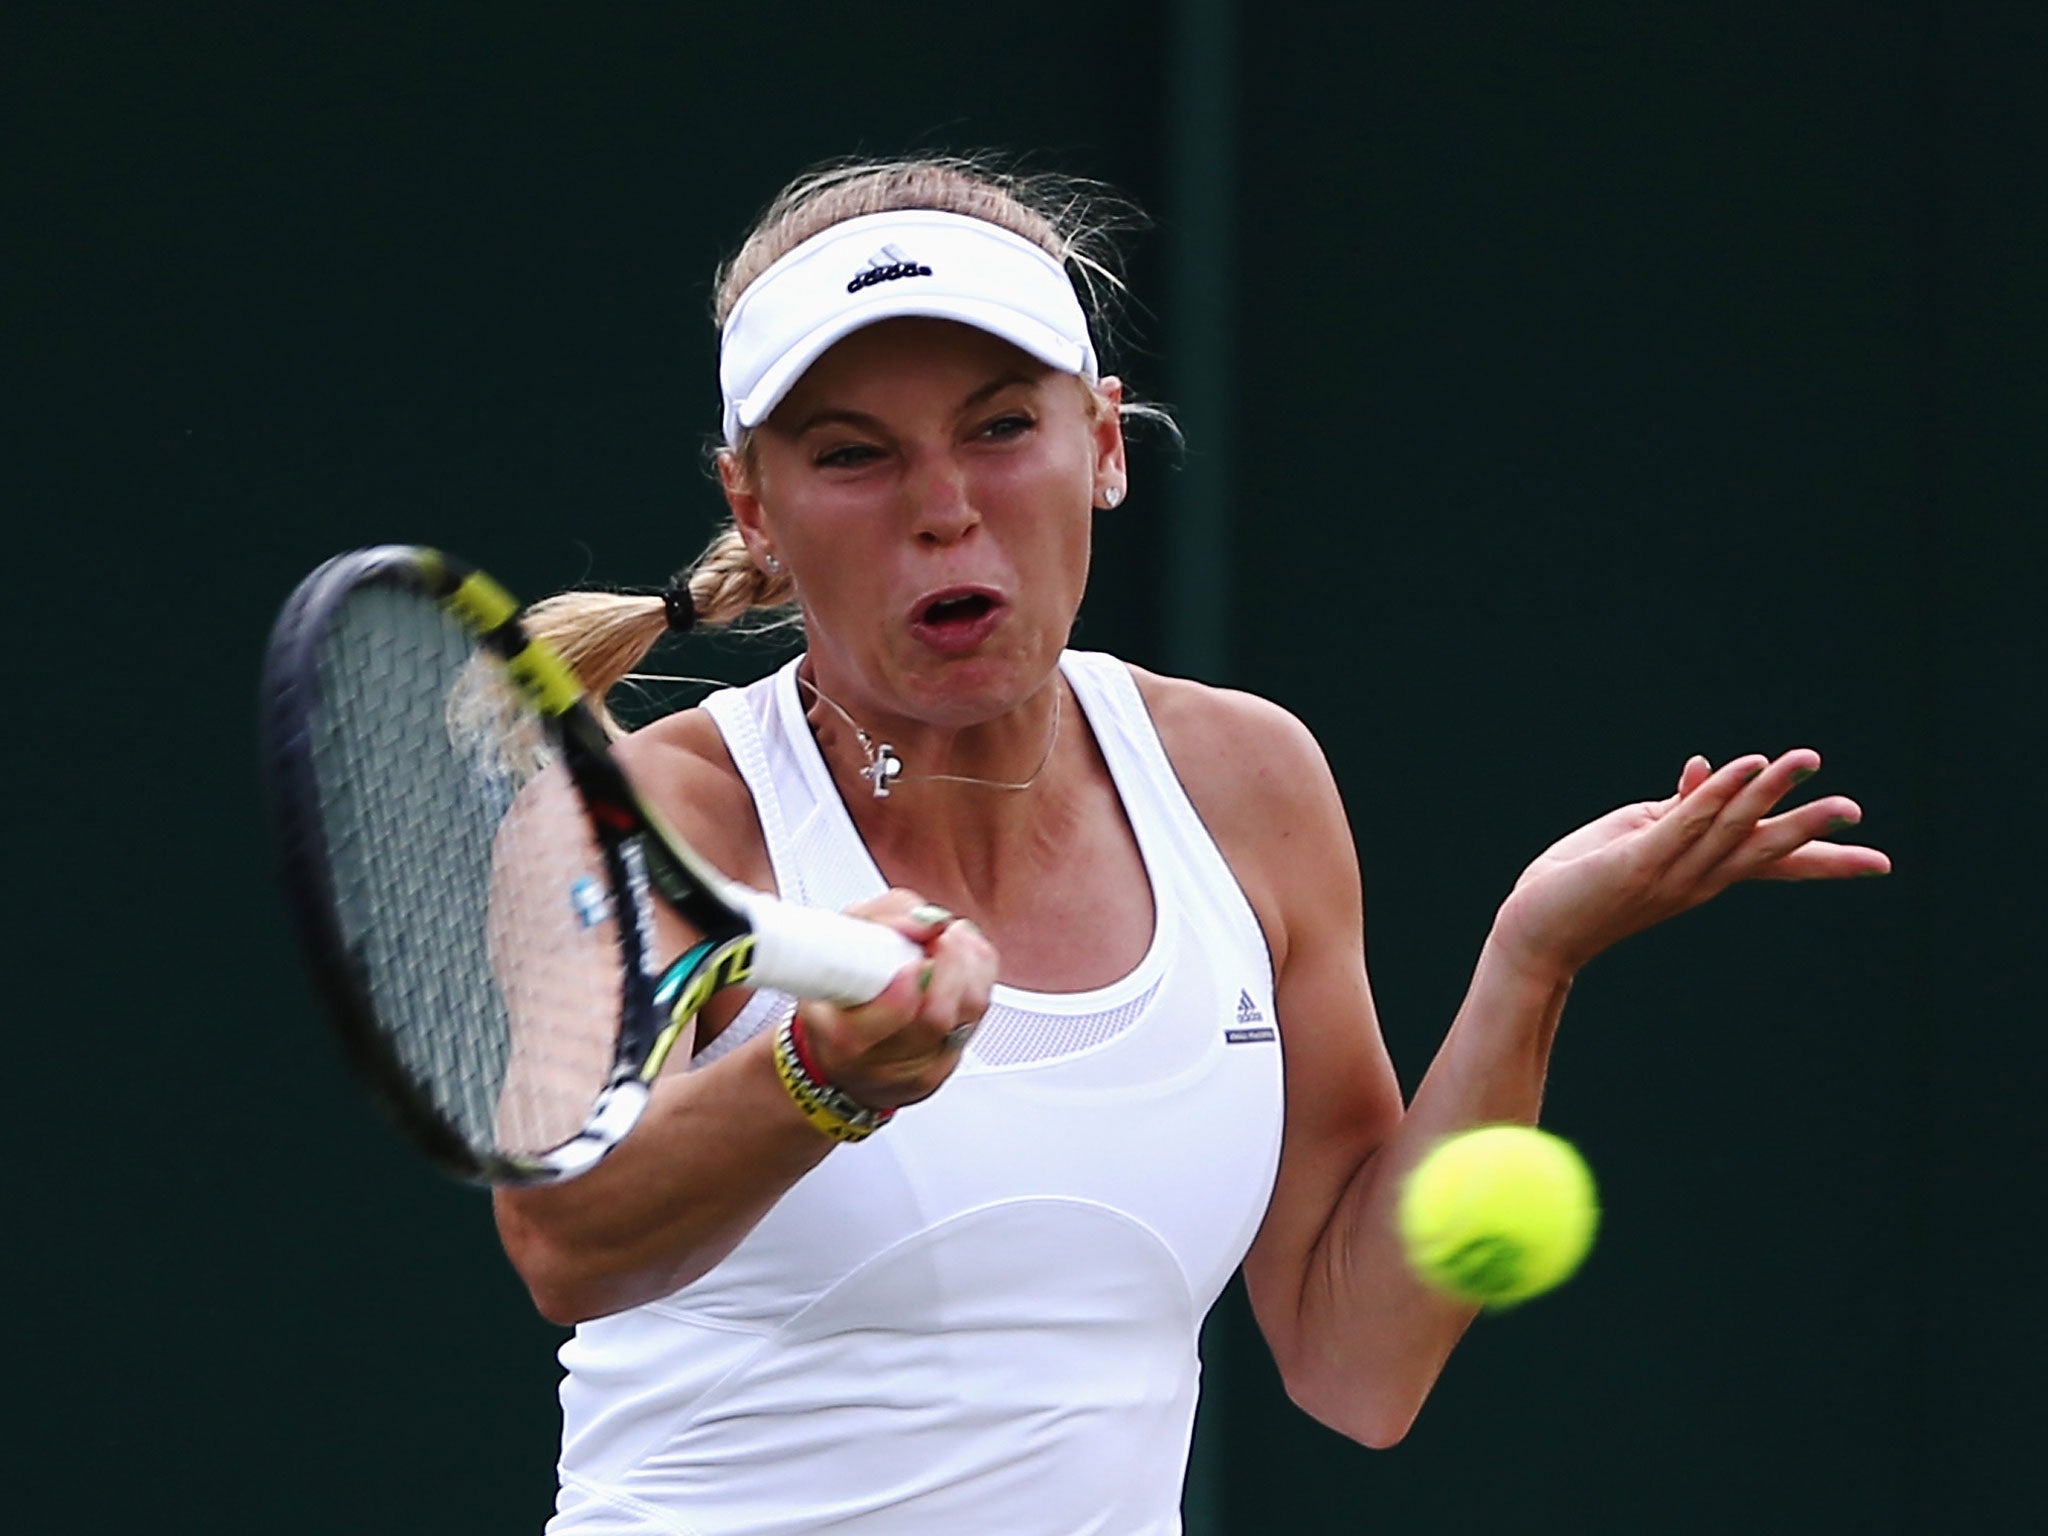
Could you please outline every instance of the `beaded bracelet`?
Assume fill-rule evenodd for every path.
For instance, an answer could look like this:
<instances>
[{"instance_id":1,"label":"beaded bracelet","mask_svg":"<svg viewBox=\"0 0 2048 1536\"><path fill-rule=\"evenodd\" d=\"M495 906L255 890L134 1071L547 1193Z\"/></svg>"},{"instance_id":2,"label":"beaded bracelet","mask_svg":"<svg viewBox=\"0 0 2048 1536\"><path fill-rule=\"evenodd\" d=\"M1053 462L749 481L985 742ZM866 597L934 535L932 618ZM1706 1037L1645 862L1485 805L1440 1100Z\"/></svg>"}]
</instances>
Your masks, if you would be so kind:
<instances>
[{"instance_id":1,"label":"beaded bracelet","mask_svg":"<svg viewBox=\"0 0 2048 1536\"><path fill-rule=\"evenodd\" d=\"M778 1077L807 1122L834 1141L853 1142L865 1139L889 1121L894 1110L875 1110L862 1105L842 1091L827 1084L815 1070L804 1048L797 1014L792 1012L782 1025L775 1038L773 1056Z\"/></svg>"}]
</instances>

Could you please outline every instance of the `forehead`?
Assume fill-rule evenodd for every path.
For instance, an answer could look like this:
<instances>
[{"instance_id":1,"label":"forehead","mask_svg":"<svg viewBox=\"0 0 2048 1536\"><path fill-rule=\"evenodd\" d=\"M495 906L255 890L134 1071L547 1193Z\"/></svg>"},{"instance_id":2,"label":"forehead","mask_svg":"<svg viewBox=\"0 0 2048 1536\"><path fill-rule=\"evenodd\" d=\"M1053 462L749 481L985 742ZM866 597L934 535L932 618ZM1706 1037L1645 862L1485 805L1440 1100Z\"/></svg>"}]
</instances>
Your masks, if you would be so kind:
<instances>
[{"instance_id":1,"label":"forehead","mask_svg":"<svg viewBox=\"0 0 2048 1536\"><path fill-rule=\"evenodd\" d=\"M802 374L773 415L782 417L793 408L819 404L827 397L851 393L874 396L968 393L996 379L1009 378L1036 384L1055 371L1018 347L987 332L951 320L900 316L857 330L830 347Z\"/></svg>"}]
</instances>

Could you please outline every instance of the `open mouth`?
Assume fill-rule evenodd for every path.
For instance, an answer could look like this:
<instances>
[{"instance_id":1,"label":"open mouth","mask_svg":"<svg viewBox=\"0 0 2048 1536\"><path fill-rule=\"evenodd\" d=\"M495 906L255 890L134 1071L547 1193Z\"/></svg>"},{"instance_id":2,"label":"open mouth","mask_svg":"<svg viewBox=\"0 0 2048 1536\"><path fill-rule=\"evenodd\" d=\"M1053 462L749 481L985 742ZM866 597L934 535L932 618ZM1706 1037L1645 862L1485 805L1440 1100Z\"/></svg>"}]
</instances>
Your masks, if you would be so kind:
<instances>
[{"instance_id":1,"label":"open mouth","mask_svg":"<svg viewBox=\"0 0 2048 1536\"><path fill-rule=\"evenodd\" d=\"M945 655L965 655L975 652L1001 626L1006 605L1000 594L986 589L956 588L925 598L913 609L912 630L922 643Z\"/></svg>"},{"instance_id":2,"label":"open mouth","mask_svg":"<svg viewBox=\"0 0 2048 1536\"><path fill-rule=\"evenodd\" d=\"M916 621L924 626L947 627L976 622L992 612L996 605L995 598L983 593L942 594L930 600L919 610Z\"/></svg>"}]
</instances>

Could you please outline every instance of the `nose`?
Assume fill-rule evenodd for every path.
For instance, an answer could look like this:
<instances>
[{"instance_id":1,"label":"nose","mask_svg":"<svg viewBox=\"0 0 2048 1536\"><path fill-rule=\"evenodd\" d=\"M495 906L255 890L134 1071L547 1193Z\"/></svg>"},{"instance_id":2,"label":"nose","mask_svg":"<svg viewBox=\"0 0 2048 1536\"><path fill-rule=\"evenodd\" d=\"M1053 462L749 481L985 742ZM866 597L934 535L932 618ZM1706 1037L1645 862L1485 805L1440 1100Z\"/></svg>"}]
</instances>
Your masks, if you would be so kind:
<instances>
[{"instance_id":1,"label":"nose","mask_svg":"<svg viewBox=\"0 0 2048 1536\"><path fill-rule=\"evenodd\" d=\"M951 544L966 536L982 519L975 509L967 476L949 455L933 454L921 460L905 483L915 535L921 542L942 546Z\"/></svg>"}]
</instances>

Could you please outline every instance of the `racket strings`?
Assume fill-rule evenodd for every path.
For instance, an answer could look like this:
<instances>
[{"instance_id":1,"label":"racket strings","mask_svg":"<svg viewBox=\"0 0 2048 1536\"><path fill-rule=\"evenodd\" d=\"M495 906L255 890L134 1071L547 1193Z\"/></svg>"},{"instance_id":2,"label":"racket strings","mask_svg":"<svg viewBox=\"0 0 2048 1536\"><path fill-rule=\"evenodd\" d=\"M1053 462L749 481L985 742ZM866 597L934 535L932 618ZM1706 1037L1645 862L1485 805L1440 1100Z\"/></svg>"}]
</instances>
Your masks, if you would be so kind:
<instances>
[{"instance_id":1,"label":"racket strings","mask_svg":"<svg viewBox=\"0 0 2048 1536\"><path fill-rule=\"evenodd\" d=\"M312 753L337 914L384 1039L399 1070L470 1146L518 1155L546 1151L577 1133L610 1073L623 980L616 901L579 801L554 763L545 728L499 667L437 603L404 588L375 585L358 588L336 611L319 661L321 704L313 722Z\"/></svg>"}]
</instances>

